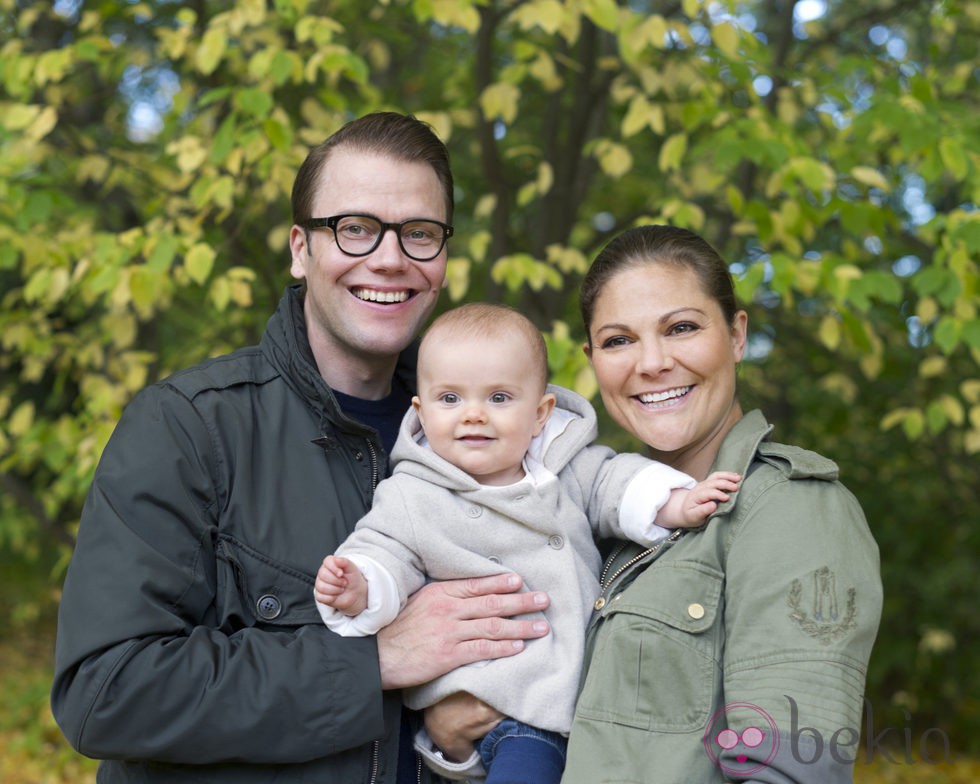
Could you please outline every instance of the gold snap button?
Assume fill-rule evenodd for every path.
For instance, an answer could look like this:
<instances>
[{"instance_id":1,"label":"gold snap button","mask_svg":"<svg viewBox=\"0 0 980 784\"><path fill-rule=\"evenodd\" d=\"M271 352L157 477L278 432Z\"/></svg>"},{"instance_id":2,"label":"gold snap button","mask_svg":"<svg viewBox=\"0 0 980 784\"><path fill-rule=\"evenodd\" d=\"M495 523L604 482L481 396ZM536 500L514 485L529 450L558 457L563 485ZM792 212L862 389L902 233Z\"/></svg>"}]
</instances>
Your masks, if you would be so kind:
<instances>
[{"instance_id":1,"label":"gold snap button","mask_svg":"<svg viewBox=\"0 0 980 784\"><path fill-rule=\"evenodd\" d=\"M704 617L705 613L704 607L699 603L691 603L687 609L688 614L693 620L698 620Z\"/></svg>"},{"instance_id":2,"label":"gold snap button","mask_svg":"<svg viewBox=\"0 0 980 784\"><path fill-rule=\"evenodd\" d=\"M595 601L594 606L594 610L600 610L605 606L606 601L604 597L601 597Z\"/></svg>"}]
</instances>

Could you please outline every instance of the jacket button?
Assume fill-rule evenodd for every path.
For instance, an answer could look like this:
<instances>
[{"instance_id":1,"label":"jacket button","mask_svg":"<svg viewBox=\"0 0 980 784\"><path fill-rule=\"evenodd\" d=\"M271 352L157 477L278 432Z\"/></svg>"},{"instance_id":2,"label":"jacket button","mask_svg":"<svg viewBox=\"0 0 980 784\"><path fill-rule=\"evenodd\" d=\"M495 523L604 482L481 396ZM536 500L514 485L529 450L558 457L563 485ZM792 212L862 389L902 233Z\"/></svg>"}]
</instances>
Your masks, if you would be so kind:
<instances>
[{"instance_id":1,"label":"jacket button","mask_svg":"<svg viewBox=\"0 0 980 784\"><path fill-rule=\"evenodd\" d=\"M594 609L598 611L602 609L606 603L606 599L603 597L601 597L595 601L594 605Z\"/></svg>"},{"instance_id":2,"label":"jacket button","mask_svg":"<svg viewBox=\"0 0 980 784\"><path fill-rule=\"evenodd\" d=\"M705 613L704 607L699 603L693 603L688 606L687 611L688 615L694 620L698 620L704 617Z\"/></svg>"},{"instance_id":3,"label":"jacket button","mask_svg":"<svg viewBox=\"0 0 980 784\"><path fill-rule=\"evenodd\" d=\"M479 518L482 514L482 508L479 506L473 505L468 507L466 511L466 515L471 518Z\"/></svg>"},{"instance_id":4,"label":"jacket button","mask_svg":"<svg viewBox=\"0 0 980 784\"><path fill-rule=\"evenodd\" d=\"M564 538L559 535L551 535L548 541L549 547L556 550L561 549L564 545Z\"/></svg>"},{"instance_id":5,"label":"jacket button","mask_svg":"<svg viewBox=\"0 0 980 784\"><path fill-rule=\"evenodd\" d=\"M256 609L259 616L266 620L270 620L274 619L280 615L282 611L282 606L280 600L275 595L267 594L259 598L256 603Z\"/></svg>"},{"instance_id":6,"label":"jacket button","mask_svg":"<svg viewBox=\"0 0 980 784\"><path fill-rule=\"evenodd\" d=\"M493 555L489 556L488 555L488 560L493 563L498 565L502 563L500 557Z\"/></svg>"}]
</instances>

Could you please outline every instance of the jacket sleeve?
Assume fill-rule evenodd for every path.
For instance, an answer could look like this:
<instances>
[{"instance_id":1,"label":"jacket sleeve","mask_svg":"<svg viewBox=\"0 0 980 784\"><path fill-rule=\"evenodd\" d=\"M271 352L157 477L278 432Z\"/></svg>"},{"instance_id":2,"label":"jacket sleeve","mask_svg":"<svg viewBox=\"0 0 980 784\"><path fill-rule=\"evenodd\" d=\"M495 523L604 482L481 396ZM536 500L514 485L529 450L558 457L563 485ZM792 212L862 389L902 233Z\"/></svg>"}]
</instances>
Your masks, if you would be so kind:
<instances>
[{"instance_id":1,"label":"jacket sleeve","mask_svg":"<svg viewBox=\"0 0 980 784\"><path fill-rule=\"evenodd\" d=\"M331 633L318 620L293 627L262 625L251 619L217 619L217 598L225 587L216 567L217 523L222 514L216 490L216 467L208 429L191 403L173 389L157 386L142 392L125 412L105 450L83 510L76 550L67 574L60 610L52 700L53 714L72 745L86 756L200 764L233 761L256 763L299 763L351 748L383 735L382 696L374 638L345 639ZM312 615L312 580L301 574L295 578L307 595Z\"/></svg>"},{"instance_id":2,"label":"jacket sleeve","mask_svg":"<svg viewBox=\"0 0 980 784\"><path fill-rule=\"evenodd\" d=\"M867 664L878 627L882 600L878 551L857 501L842 485L825 477L794 476L799 468L789 465L773 482L744 482L726 567L724 624L727 634L724 658L723 689L729 726L739 731L771 720L772 741L748 750L741 745L719 757L724 770L746 770L734 755L747 753L758 769L746 779L761 782L810 782L828 784L851 781L860 729Z\"/></svg>"},{"instance_id":3,"label":"jacket sleeve","mask_svg":"<svg viewBox=\"0 0 980 784\"><path fill-rule=\"evenodd\" d=\"M616 453L607 447L594 444L580 451L572 461L570 467L579 484L583 504L595 534L602 538L629 539L645 546L663 539L671 532L653 523L658 511L665 503L672 489L693 486L694 479L670 467L634 453Z\"/></svg>"}]
</instances>

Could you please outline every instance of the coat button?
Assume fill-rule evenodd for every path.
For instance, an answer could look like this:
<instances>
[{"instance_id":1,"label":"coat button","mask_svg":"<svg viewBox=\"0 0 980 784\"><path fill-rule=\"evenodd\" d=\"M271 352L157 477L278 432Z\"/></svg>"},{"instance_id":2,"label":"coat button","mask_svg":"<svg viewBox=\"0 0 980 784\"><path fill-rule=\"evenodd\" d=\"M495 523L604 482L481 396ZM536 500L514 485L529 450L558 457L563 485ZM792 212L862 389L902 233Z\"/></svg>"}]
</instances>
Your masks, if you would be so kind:
<instances>
[{"instance_id":1,"label":"coat button","mask_svg":"<svg viewBox=\"0 0 980 784\"><path fill-rule=\"evenodd\" d=\"M564 538L559 535L553 535L549 537L548 542L550 548L554 549L561 549L564 545Z\"/></svg>"},{"instance_id":2,"label":"coat button","mask_svg":"<svg viewBox=\"0 0 980 784\"><path fill-rule=\"evenodd\" d=\"M473 505L468 507L466 511L466 515L471 518L479 518L482 514L482 508L479 506Z\"/></svg>"},{"instance_id":3,"label":"coat button","mask_svg":"<svg viewBox=\"0 0 980 784\"><path fill-rule=\"evenodd\" d=\"M606 599L603 597L601 597L595 601L594 605L594 609L598 611L602 609L606 603Z\"/></svg>"},{"instance_id":4,"label":"coat button","mask_svg":"<svg viewBox=\"0 0 980 784\"><path fill-rule=\"evenodd\" d=\"M693 603L688 606L687 611L688 615L694 620L698 620L704 617L705 613L704 607L699 603Z\"/></svg>"},{"instance_id":5,"label":"coat button","mask_svg":"<svg viewBox=\"0 0 980 784\"><path fill-rule=\"evenodd\" d=\"M282 606L280 600L275 596L271 594L266 594L259 598L256 603L257 612L260 617L266 620L270 620L274 619L280 615L282 611Z\"/></svg>"}]
</instances>

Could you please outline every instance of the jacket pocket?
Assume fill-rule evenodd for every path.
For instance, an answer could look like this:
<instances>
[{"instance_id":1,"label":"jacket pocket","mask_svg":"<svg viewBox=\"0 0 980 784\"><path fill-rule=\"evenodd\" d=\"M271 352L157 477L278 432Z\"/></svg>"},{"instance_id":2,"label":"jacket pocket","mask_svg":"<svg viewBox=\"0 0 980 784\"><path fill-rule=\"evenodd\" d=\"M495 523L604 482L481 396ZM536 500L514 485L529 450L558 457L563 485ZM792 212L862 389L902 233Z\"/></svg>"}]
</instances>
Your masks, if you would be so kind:
<instances>
[{"instance_id":1,"label":"jacket pocket","mask_svg":"<svg viewBox=\"0 0 980 784\"><path fill-rule=\"evenodd\" d=\"M316 609L313 594L313 576L270 558L230 536L220 535L217 546L218 578L217 595L218 625L228 633L244 627L263 625L290 627L322 623Z\"/></svg>"},{"instance_id":2,"label":"jacket pocket","mask_svg":"<svg viewBox=\"0 0 980 784\"><path fill-rule=\"evenodd\" d=\"M722 623L722 590L724 575L716 569L697 561L654 561L619 593L614 593L600 613L588 673L579 698L577 713L587 718L621 724L644 730L666 732L688 732L705 728L720 688Z\"/></svg>"}]
</instances>

